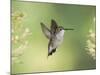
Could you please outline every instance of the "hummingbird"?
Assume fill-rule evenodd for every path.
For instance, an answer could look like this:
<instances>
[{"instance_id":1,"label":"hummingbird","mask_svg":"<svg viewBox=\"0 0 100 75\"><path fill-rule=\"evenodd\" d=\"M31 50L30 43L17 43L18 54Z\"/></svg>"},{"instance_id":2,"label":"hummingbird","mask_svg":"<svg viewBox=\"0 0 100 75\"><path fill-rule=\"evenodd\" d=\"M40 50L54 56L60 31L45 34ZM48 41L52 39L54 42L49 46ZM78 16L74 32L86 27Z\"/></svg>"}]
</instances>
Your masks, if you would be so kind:
<instances>
[{"instance_id":1,"label":"hummingbird","mask_svg":"<svg viewBox=\"0 0 100 75\"><path fill-rule=\"evenodd\" d=\"M61 26L58 26L58 25L55 20L52 19L51 22L50 30L47 26L46 28L46 26L43 22L39 23L41 24L41 28L43 33L48 40L49 38L48 49L48 56L49 56L56 52L56 50L63 41L64 35L65 30L75 30L71 28L65 28Z\"/></svg>"}]
</instances>

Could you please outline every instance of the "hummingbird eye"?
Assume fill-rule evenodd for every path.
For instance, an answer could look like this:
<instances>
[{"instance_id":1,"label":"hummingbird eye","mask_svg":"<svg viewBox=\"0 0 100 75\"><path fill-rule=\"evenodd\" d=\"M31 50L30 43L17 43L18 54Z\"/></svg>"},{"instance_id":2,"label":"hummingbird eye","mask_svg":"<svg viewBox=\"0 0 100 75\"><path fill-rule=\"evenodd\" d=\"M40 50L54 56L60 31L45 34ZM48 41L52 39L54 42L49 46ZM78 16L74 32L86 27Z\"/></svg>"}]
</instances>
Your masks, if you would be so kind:
<instances>
[{"instance_id":1,"label":"hummingbird eye","mask_svg":"<svg viewBox=\"0 0 100 75\"><path fill-rule=\"evenodd\" d=\"M62 30L61 27L60 30Z\"/></svg>"},{"instance_id":2,"label":"hummingbird eye","mask_svg":"<svg viewBox=\"0 0 100 75\"><path fill-rule=\"evenodd\" d=\"M58 31L61 31L62 29L63 28L58 28Z\"/></svg>"}]
</instances>

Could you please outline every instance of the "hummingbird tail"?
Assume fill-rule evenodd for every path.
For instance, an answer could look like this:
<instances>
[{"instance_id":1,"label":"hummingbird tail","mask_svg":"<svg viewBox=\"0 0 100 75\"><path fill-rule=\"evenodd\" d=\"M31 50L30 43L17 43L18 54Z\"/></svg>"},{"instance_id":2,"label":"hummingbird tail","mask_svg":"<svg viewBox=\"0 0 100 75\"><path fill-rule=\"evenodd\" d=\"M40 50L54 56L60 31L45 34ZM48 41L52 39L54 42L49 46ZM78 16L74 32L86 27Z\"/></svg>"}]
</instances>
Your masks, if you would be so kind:
<instances>
[{"instance_id":1,"label":"hummingbird tail","mask_svg":"<svg viewBox=\"0 0 100 75\"><path fill-rule=\"evenodd\" d=\"M56 52L56 48L54 49L49 53L48 52L48 56L46 57L48 57L54 53Z\"/></svg>"}]
</instances>

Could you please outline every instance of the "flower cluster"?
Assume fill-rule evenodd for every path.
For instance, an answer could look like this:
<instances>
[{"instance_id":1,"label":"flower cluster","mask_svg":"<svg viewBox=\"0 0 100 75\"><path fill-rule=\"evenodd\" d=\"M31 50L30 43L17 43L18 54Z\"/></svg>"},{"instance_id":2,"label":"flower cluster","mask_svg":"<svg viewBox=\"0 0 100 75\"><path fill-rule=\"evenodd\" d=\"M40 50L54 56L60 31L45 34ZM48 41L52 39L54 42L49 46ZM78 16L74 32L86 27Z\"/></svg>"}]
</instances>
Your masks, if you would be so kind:
<instances>
[{"instance_id":1,"label":"flower cluster","mask_svg":"<svg viewBox=\"0 0 100 75\"><path fill-rule=\"evenodd\" d=\"M87 43L87 49L85 50L87 50L89 55L94 59L96 59L96 38L94 37L96 37L95 33L91 30L89 32Z\"/></svg>"},{"instance_id":2,"label":"flower cluster","mask_svg":"<svg viewBox=\"0 0 100 75\"><path fill-rule=\"evenodd\" d=\"M13 62L17 63L21 63L22 61L21 62L20 57L23 55L25 48L29 47L28 46L28 37L32 34L30 30L30 29L23 25L23 19L24 21L25 14L21 12L12 12L12 63L15 63Z\"/></svg>"}]
</instances>

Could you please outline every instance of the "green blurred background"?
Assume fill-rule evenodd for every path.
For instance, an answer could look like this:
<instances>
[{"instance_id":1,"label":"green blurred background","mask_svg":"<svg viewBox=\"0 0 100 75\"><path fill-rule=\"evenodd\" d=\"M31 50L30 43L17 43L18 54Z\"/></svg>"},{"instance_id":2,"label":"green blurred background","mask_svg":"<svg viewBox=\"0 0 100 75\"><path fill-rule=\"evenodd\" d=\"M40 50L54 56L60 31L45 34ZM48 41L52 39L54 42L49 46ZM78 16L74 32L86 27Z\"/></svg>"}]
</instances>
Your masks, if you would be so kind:
<instances>
[{"instance_id":1,"label":"green blurred background","mask_svg":"<svg viewBox=\"0 0 100 75\"><path fill-rule=\"evenodd\" d=\"M85 49L86 49L86 46L87 36L89 32L89 29L92 29L95 33L95 24L93 20L95 16L96 12L96 7L94 6L77 5L65 4L56 4L48 3L30 2L25 2L12 0L12 12L22 12L26 15L25 16L21 24L25 27L28 27L32 33L31 36L27 37L28 42L29 42L22 56L20 56L20 60L24 63L17 63L12 64L12 73L24 73L43 72L59 71L76 70L80 70L91 69L95 69L96 67L96 61L92 59ZM42 22L48 27L50 27L51 21L51 19L55 19L58 24L58 25L62 26L66 28L74 28L74 30L72 31L66 31L64 36L64 40L55 53L47 59L48 45L48 39L46 38L45 37L41 30L41 27L40 22ZM12 51L13 51L16 44L12 44ZM16 32L20 34L20 32L16 31L14 32ZM11 62L13 63L13 61ZM13 25L14 27L14 24ZM22 29L23 31L23 28Z\"/></svg>"}]
</instances>

